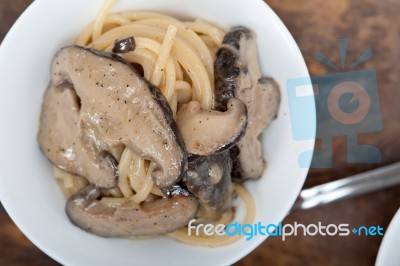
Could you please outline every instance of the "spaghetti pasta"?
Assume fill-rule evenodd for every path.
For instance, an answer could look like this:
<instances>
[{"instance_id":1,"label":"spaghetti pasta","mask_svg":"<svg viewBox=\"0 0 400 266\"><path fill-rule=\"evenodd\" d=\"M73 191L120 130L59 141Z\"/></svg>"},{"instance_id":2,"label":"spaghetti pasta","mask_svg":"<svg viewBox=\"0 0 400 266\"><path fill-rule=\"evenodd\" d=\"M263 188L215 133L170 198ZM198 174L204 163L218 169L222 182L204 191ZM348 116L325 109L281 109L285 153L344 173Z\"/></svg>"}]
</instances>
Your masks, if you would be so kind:
<instances>
[{"instance_id":1,"label":"spaghetti pasta","mask_svg":"<svg viewBox=\"0 0 400 266\"><path fill-rule=\"evenodd\" d=\"M194 245L208 246L211 247L222 246L230 244L240 239L240 235L230 236L226 235L222 236L214 235L210 236L200 235L195 235L193 231L189 237L187 226L169 234L169 236L181 242ZM253 223L255 216L255 206L254 201L252 197L246 189L241 185L235 184L235 191L242 200L246 208L246 214L244 219L241 223L248 224ZM220 219L212 223L214 226L218 224L222 224L226 225L232 222L234 214L232 208L228 212L224 213Z\"/></svg>"},{"instance_id":2,"label":"spaghetti pasta","mask_svg":"<svg viewBox=\"0 0 400 266\"><path fill-rule=\"evenodd\" d=\"M121 54L122 58L143 73L144 78L160 88L168 102L175 117L180 106L194 100L199 101L203 109L214 109L214 71L215 51L222 43L225 32L221 29L207 22L200 20L183 22L167 15L153 12L137 11L130 11L115 13L109 11L116 0L107 0L96 19L83 30L76 40L76 44L106 51L111 51L116 40L134 36L136 45L134 51ZM112 189L102 189L103 196L101 201L111 207L119 206L129 199L139 204L144 201L164 196L161 190L154 184L151 175L156 165L150 161L141 158L128 148L122 147L112 147L111 152L118 162L119 179L117 187ZM236 241L239 237L203 237L188 237L187 228L183 228L168 235L179 241L197 245L216 246L225 245ZM67 197L77 192L88 183L84 178L68 173L54 167L54 173ZM251 196L242 185L235 185L234 190L243 201L246 207L246 217L244 222L250 223L254 219L255 207ZM234 212L231 207L216 223L227 224L233 220Z\"/></svg>"},{"instance_id":3,"label":"spaghetti pasta","mask_svg":"<svg viewBox=\"0 0 400 266\"><path fill-rule=\"evenodd\" d=\"M106 51L111 51L115 40L135 35L136 49L132 52L122 54L123 59L133 64L140 65L143 70L144 77L160 88L169 103L174 114L176 114L179 106L193 100L199 100L204 108L210 109L213 105L213 65L214 57L207 46L198 34L207 35L214 41L214 45L220 45L222 41L223 31L215 26L199 20L185 23L166 15L152 12L134 11L122 12L117 14L107 13L115 1L106 1L96 20L85 29L77 39L77 44L87 46ZM149 179L151 168L145 167L146 163L139 163L136 157L136 167L132 167L134 153L126 148L122 155L118 170L120 174L118 186L122 193L126 197L134 196L135 201L139 203L145 199L151 191L161 196L159 189L153 186ZM134 168L135 174L131 174ZM142 185L147 189L141 189ZM141 196L136 196L137 192Z\"/></svg>"}]
</instances>

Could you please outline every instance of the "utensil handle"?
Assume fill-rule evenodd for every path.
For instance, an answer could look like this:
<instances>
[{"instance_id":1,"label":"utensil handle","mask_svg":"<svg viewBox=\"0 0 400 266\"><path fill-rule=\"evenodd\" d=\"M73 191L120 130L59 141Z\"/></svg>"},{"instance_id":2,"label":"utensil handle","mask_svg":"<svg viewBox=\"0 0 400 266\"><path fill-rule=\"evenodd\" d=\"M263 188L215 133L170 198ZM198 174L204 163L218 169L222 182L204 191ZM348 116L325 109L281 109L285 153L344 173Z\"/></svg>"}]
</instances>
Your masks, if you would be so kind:
<instances>
[{"instance_id":1,"label":"utensil handle","mask_svg":"<svg viewBox=\"0 0 400 266\"><path fill-rule=\"evenodd\" d=\"M389 165L342 179L302 190L291 211L298 210L305 210L340 200L359 195L380 190L397 185L400 185L400 162Z\"/></svg>"}]
</instances>

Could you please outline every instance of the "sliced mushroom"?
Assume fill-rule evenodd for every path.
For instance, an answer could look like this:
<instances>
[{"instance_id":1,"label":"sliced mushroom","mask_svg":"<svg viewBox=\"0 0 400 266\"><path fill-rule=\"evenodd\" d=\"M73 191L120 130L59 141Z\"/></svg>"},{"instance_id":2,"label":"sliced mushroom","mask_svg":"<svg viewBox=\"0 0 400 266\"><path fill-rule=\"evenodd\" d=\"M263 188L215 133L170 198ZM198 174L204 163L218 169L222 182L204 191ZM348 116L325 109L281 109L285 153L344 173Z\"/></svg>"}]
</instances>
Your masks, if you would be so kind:
<instances>
[{"instance_id":1,"label":"sliced mushroom","mask_svg":"<svg viewBox=\"0 0 400 266\"><path fill-rule=\"evenodd\" d=\"M115 41L114 46L112 50L113 53L125 53L130 52L135 50L136 44L135 40L133 36L126 38L117 40Z\"/></svg>"},{"instance_id":2,"label":"sliced mushroom","mask_svg":"<svg viewBox=\"0 0 400 266\"><path fill-rule=\"evenodd\" d=\"M260 134L268 127L272 120L276 117L280 101L280 93L276 82L269 78L262 78L258 60L255 33L244 27L236 27L226 34L222 47L218 50L215 65L216 99L218 109L222 110L226 110L228 101L234 97L244 102L247 108L248 114L248 120L247 131L244 137L238 144L239 154L235 161L235 174L234 179L242 181L249 179L256 179L260 177L265 167L265 162L262 155L262 148L259 139Z\"/></svg>"},{"instance_id":3,"label":"sliced mushroom","mask_svg":"<svg viewBox=\"0 0 400 266\"><path fill-rule=\"evenodd\" d=\"M189 159L189 169L183 180L184 183L189 191L198 198L201 205L200 211L202 211L201 217L202 217L207 221L211 221L217 218L232 205L232 192L233 188L231 178L232 162L228 151L225 152L208 156L191 156Z\"/></svg>"},{"instance_id":4,"label":"sliced mushroom","mask_svg":"<svg viewBox=\"0 0 400 266\"><path fill-rule=\"evenodd\" d=\"M58 167L72 173L89 178L89 182L94 183L101 187L112 187L116 185L118 175L117 164L114 158L109 153L102 151L105 145L99 141L94 132L92 132L91 138L82 138L81 131L81 123L79 115L79 99L72 87L66 87L60 88L50 85L45 93L41 117L41 124L38 138L40 146L44 154Z\"/></svg>"},{"instance_id":5,"label":"sliced mushroom","mask_svg":"<svg viewBox=\"0 0 400 266\"><path fill-rule=\"evenodd\" d=\"M273 79L267 78L259 79L260 86L266 91L259 96L265 99L259 100L265 104L257 104L254 108L251 123L248 128L247 133L238 144L240 152L234 164L235 172L240 174L234 176L234 180L243 181L247 179L256 179L260 177L265 169L266 163L263 158L262 147L259 137L261 133L265 130L276 116L280 100L279 87Z\"/></svg>"},{"instance_id":6,"label":"sliced mushroom","mask_svg":"<svg viewBox=\"0 0 400 266\"><path fill-rule=\"evenodd\" d=\"M212 110L203 110L199 102L193 101L181 107L177 115L176 122L185 143L187 151L192 154L201 155L209 155L221 152L228 149L238 143L238 142L244 135L246 131L247 121L247 114L246 107L239 99L231 98L227 105L227 111L223 112Z\"/></svg>"},{"instance_id":7,"label":"sliced mushroom","mask_svg":"<svg viewBox=\"0 0 400 266\"><path fill-rule=\"evenodd\" d=\"M145 202L140 205L128 200L120 206L114 207L107 206L98 200L101 190L94 185L90 185L72 196L68 201L66 207L66 212L72 223L89 232L104 237L119 237L142 236L149 236L166 234L186 225L190 220L194 218L198 208L198 201L192 196L175 196L168 198L163 198L149 202Z\"/></svg>"},{"instance_id":8,"label":"sliced mushroom","mask_svg":"<svg viewBox=\"0 0 400 266\"><path fill-rule=\"evenodd\" d=\"M78 46L70 46L60 50L53 60L52 69L52 86L60 88L67 86L73 87L80 99L79 122L81 137L74 142L85 142L85 152L92 156L99 156L99 145L105 150L122 145L133 150L138 156L155 162L157 166L152 177L156 185L161 188L170 187L178 181L187 168L187 157L183 141L174 121L172 112L165 98L158 89L144 79L129 65L121 61L119 57L111 54ZM41 131L50 133L53 129L51 110L43 109ZM38 136L43 150L56 144L48 140L52 137L51 133ZM67 136L75 129L64 128L61 132L60 138ZM69 162L65 159L57 164L63 167ZM80 166L78 160L74 160L76 171ZM51 154L46 154L50 160L55 161ZM43 123L44 119L49 119L49 123ZM88 176L90 181L96 178Z\"/></svg>"}]
</instances>

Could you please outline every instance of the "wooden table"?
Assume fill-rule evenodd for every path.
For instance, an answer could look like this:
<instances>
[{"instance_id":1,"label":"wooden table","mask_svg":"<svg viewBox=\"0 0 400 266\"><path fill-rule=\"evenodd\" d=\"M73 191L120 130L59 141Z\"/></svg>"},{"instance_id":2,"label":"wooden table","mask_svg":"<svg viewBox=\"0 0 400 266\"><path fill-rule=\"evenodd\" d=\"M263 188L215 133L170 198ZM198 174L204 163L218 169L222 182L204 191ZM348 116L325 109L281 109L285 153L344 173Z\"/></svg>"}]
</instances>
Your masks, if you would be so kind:
<instances>
[{"instance_id":1,"label":"wooden table","mask_svg":"<svg viewBox=\"0 0 400 266\"><path fill-rule=\"evenodd\" d=\"M392 163L400 160L400 142L397 138L400 134L400 65L400 18L398 14L400 7L400 2L396 0L343 0L339 1L307 0L302 1L288 0L269 0L268 3L284 22L296 40L304 56L312 77L336 72L315 59L315 55L320 51L325 54L334 62L340 62L338 43L339 38L348 38L348 62L352 62L368 48L372 49L374 56L356 69L374 69L377 73L383 128L380 132L359 134L359 142L377 146L382 154L381 164L348 164L346 158L346 137L338 136L333 139L333 153L334 163L332 169L312 169L307 179L305 188ZM319 265L373 265L382 237L358 237L354 236L342 237L310 237L298 236L289 238L284 242L276 238L270 238L245 258L235 265ZM348 223L352 226L371 225L379 225L386 229L391 219L400 205L400 186L382 191L306 211L300 211L292 214L285 219L283 223L297 223L310 224L320 221L324 224ZM4 209L0 207L0 265L56 265L58 264L29 242L9 218ZM0 0L0 42L15 20L32 1L28 0Z\"/></svg>"}]
</instances>

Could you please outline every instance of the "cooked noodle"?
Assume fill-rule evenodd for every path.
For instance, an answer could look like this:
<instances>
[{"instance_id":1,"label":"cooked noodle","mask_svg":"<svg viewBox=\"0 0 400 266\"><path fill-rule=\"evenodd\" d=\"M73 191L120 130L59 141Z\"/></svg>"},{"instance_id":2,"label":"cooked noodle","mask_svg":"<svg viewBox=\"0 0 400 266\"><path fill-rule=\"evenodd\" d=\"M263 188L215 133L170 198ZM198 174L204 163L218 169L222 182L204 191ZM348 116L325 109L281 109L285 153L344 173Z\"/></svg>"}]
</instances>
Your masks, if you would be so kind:
<instances>
[{"instance_id":1,"label":"cooked noodle","mask_svg":"<svg viewBox=\"0 0 400 266\"><path fill-rule=\"evenodd\" d=\"M77 38L76 44L110 52L116 40L134 36L136 47L132 52L120 54L123 59L134 66L140 66L145 78L158 87L167 99L175 117L180 106L194 100L200 102L202 107L206 109L212 109L214 104L214 76L213 63L215 59L215 51L222 43L225 32L219 28L203 20L199 20L183 22L169 16L153 12L133 11L114 13L108 13L116 0L107 0L96 19L85 28ZM163 196L159 188L155 186L151 177L155 164L139 157L130 149L123 147L113 147L111 152L118 162L118 187L111 189L102 189L103 195L101 201L109 206L118 206L122 204L129 198L139 204L144 201L154 199ZM183 228L169 235L173 238L183 242L197 245L216 246L225 245L238 239L230 236L216 237L188 237L187 229ZM54 166L54 173L67 198L88 184L84 178L62 171ZM246 217L244 222L250 223L254 218L255 207L251 196L242 185L235 185L235 191L243 200L246 206ZM227 224L232 221L234 214L232 207L214 224L221 223Z\"/></svg>"},{"instance_id":2,"label":"cooked noodle","mask_svg":"<svg viewBox=\"0 0 400 266\"><path fill-rule=\"evenodd\" d=\"M184 227L174 232L169 234L169 236L181 242L194 245L208 246L211 247L222 246L230 244L242 238L238 234L231 236L226 235L222 236L215 235L211 236L200 235L198 236L194 235L194 231L189 237L188 232L188 228ZM252 197L246 189L241 185L235 183L235 191L244 203L246 207L246 215L244 219L241 223L244 224L249 224L253 223L255 216L255 206L254 201ZM232 208L223 214L219 220L212 223L214 226L218 224L222 224L226 225L232 222L234 218L234 213Z\"/></svg>"}]
</instances>

